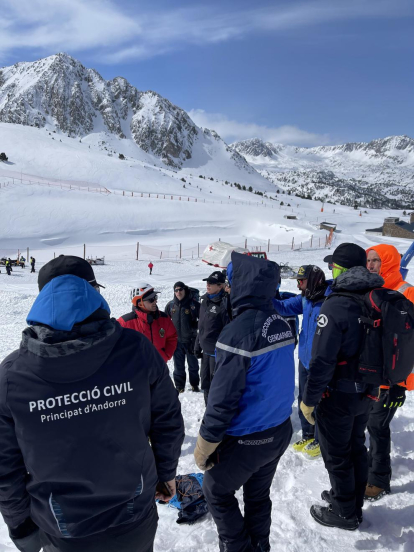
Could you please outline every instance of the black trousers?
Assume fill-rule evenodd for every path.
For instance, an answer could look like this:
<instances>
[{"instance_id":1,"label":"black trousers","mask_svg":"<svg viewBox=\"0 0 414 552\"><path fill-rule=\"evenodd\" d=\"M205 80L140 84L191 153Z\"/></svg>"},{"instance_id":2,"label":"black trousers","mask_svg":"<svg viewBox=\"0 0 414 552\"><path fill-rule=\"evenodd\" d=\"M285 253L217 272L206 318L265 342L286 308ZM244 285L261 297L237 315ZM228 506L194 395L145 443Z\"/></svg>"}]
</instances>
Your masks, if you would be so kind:
<instances>
[{"instance_id":1,"label":"black trousers","mask_svg":"<svg viewBox=\"0 0 414 552\"><path fill-rule=\"evenodd\" d=\"M40 541L43 548L43 552L153 552L153 544L157 528L158 518L156 506L154 505L146 519L137 523L132 524L132 528L122 526L116 531L111 530L86 538L57 538L40 531Z\"/></svg>"},{"instance_id":2,"label":"black trousers","mask_svg":"<svg viewBox=\"0 0 414 552\"><path fill-rule=\"evenodd\" d=\"M368 478L369 483L383 489L389 491L392 472L390 455L391 449L391 438L390 423L394 416L397 408L388 409L383 406L384 402L383 397L385 391L381 393L379 402L374 402L370 413L367 427L370 437L370 444L368 454L369 469Z\"/></svg>"},{"instance_id":3,"label":"black trousers","mask_svg":"<svg viewBox=\"0 0 414 552\"><path fill-rule=\"evenodd\" d=\"M204 396L205 402L207 405L208 396L211 384L215 369L215 357L207 354L203 352L203 355L201 363L201 371L200 375L201 379L201 388L204 392Z\"/></svg>"},{"instance_id":4,"label":"black trousers","mask_svg":"<svg viewBox=\"0 0 414 552\"><path fill-rule=\"evenodd\" d=\"M337 514L346 517L350 517L361 513L364 494L368 478L368 459L365 444L365 431L373 401L361 393L346 393L338 391L331 391L329 397L322 399L316 410L316 416L318 427L318 434L321 451L325 466L329 474L331 485L331 495L333 511Z\"/></svg>"},{"instance_id":5,"label":"black trousers","mask_svg":"<svg viewBox=\"0 0 414 552\"><path fill-rule=\"evenodd\" d=\"M302 433L302 438L307 439L313 438L318 441L318 437L316 423L313 425L308 422L304 416L300 408L300 404L302 400L302 396L305 388L308 376L308 371L302 363L303 362L299 361L298 371L299 381L298 404L298 413L301 425Z\"/></svg>"},{"instance_id":6,"label":"black trousers","mask_svg":"<svg viewBox=\"0 0 414 552\"><path fill-rule=\"evenodd\" d=\"M214 455L215 466L205 473L203 487L208 506L216 524L219 536L219 547L221 551L232 552L250 552L254 550L270 551L269 541L272 503L270 499L270 487L279 461L289 444L292 434L292 425L289 417L282 425L264 431L240 437L226 436ZM235 491L243 486L244 518L240 511L238 501L235 497Z\"/></svg>"},{"instance_id":7,"label":"black trousers","mask_svg":"<svg viewBox=\"0 0 414 552\"><path fill-rule=\"evenodd\" d=\"M184 389L186 382L185 359L187 358L190 386L199 386L200 381L199 374L199 365L196 357L190 350L190 344L177 342L177 347L173 355L174 363L173 379L177 389Z\"/></svg>"}]
</instances>

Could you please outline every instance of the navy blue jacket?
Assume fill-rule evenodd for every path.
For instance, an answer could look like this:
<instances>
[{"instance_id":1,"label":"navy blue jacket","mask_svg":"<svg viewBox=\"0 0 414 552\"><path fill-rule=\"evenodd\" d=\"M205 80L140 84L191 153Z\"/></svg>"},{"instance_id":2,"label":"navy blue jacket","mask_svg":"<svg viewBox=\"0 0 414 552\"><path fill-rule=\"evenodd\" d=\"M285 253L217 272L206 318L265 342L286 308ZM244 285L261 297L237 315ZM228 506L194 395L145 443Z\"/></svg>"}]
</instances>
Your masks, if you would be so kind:
<instances>
[{"instance_id":1,"label":"navy blue jacket","mask_svg":"<svg viewBox=\"0 0 414 552\"><path fill-rule=\"evenodd\" d=\"M273 309L272 300L279 278L279 270L277 264L268 260L259 259L232 252L233 273L230 299L233 310L233 320L222 330L216 345L216 370L210 390L207 407L200 430L201 437L210 442L221 442L225 434L240 436L257 432L280 425L291 415L294 396L294 336L288 323Z\"/></svg>"},{"instance_id":2,"label":"navy blue jacket","mask_svg":"<svg viewBox=\"0 0 414 552\"><path fill-rule=\"evenodd\" d=\"M215 349L217 340L223 328L230 320L227 310L227 295L224 291L212 298L207 293L202 296L200 306L198 326L198 332L195 349L196 351L200 349L206 354L211 356L215 356Z\"/></svg>"},{"instance_id":3,"label":"navy blue jacket","mask_svg":"<svg viewBox=\"0 0 414 552\"><path fill-rule=\"evenodd\" d=\"M180 405L165 363L150 342L138 332L121 327L109 314L99 295L91 286L75 276L65 276L54 279L42 289L29 317L33 325L24 331L20 349L9 355L0 366L0 510L8 526L14 529L30 516L37 525L47 533L59 537L84 537L145 518L154 504L155 487L158 480L165 481L174 479L184 433ZM60 319L73 292L72 299L83 305L81 317L87 317L82 323L76 322L70 331L54 329L51 324L61 325ZM104 308L94 309L100 301Z\"/></svg>"}]
</instances>

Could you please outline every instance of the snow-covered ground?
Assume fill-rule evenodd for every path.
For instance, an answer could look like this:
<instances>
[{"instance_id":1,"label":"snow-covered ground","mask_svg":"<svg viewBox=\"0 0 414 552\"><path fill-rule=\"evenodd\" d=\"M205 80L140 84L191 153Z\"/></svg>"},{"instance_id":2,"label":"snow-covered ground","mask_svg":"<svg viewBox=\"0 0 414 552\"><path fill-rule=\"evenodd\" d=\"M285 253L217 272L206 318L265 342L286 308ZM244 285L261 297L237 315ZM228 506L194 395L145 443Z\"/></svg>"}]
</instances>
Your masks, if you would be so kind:
<instances>
[{"instance_id":1,"label":"snow-covered ground","mask_svg":"<svg viewBox=\"0 0 414 552\"><path fill-rule=\"evenodd\" d=\"M319 526L310 516L309 509L314 502L320 503L320 491L329 488L329 481L321 458L310 459L289 449L281 460L272 487L271 496L273 503L271 538L272 550L284 552L347 552L351 550L411 552L414 548L413 518L414 512L414 393L410 393L402 410L398 411L392 423L393 437L392 459L393 463L392 493L376 504L367 504L364 510L364 521L359 530L353 533ZM129 311L129 289L139 280L148 280L161 292L159 304L162 309L173 296L173 283L182 279L189 285L204 289L203 279L212 269L199 260L156 261L152 277L148 276L147 261L118 261L95 267L96 279L107 287L102 293L109 302L113 316L117 317ZM0 278L0 334L0 359L19 346L21 332L25 325L25 318L37 294L37 274L31 274L28 267L23 270L16 268L8 278L3 269ZM176 525L177 511L158 505L160 520L155 545L156 552L212 552L218 549L216 530L210 515L192 526ZM180 397L186 429L186 435L178 470L182 474L198 471L192 455L204 409L203 396L187 390ZM294 265L314 263L326 268L323 262L326 250L297 251L271 255L272 259ZM0 522L0 552L15 550L8 536L6 526ZM299 438L300 427L295 404L292 419L295 433L292 440ZM357 233L354 238L365 247L380 240L371 240ZM283 289L295 291L295 281L283 280ZM402 240L395 243L403 252L408 244ZM350 230L345 239L352 239Z\"/></svg>"},{"instance_id":2,"label":"snow-covered ground","mask_svg":"<svg viewBox=\"0 0 414 552\"><path fill-rule=\"evenodd\" d=\"M107 265L95 267L97 280L107 287L103 292L116 318L130 310L129 291L138 281L149 280L161 291L159 304L161 308L173 297L173 283L179 280L203 290L203 280L212 270L197 257L205 245L220 238L235 245L265 246L270 239L272 259L295 266L310 263L324 266L326 231L317 228L322 220L339 224L334 246L343 241L352 241L364 247L383 242L395 244L403 253L411 242L365 234L366 229L379 227L386 216L402 216L401 211L367 209L361 213L345 206L326 204L322 214L320 203L275 192L277 188L256 173L252 175L229 162L228 152L211 150L222 147L204 136L197 156L180 171L169 170L156 159L144 153L130 141L93 134L81 141L38 129L0 123L0 151L7 151L9 162L0 164L0 256L15 256L18 249L25 255L27 246L37 260L36 268L60 253L83 256L83 243L89 256L105 256ZM414 548L414 392L393 420L393 493L376 504L366 505L363 523L358 531L351 533L321 527L311 519L308 508L319 500L321 491L330 487L321 458L312 460L288 450L281 461L272 487L273 515L271 538L273 550L284 552L339 552L352 550L412 552ZM31 274L29 268L15 268L9 278L1 266L0 284L0 360L18 347L27 314L37 294L37 274ZM156 552L210 552L218 549L215 527L210 516L192 526L176 525L177 511L159 506L160 522L155 544ZM186 427L186 437L179 466L179 474L197 470L192 455L204 408L203 396L187 390L180 396ZM6 526L0 522L0 552L15 550L8 537ZM229 185L236 182L268 194L265 198ZM292 418L297 439L300 433L295 404ZM283 289L295 291L295 281L283 280ZM87 188L107 188L111 193L90 193ZM148 277L148 258L154 259L153 277ZM135 260L137 240L140 244L140 261ZM180 242L186 259L178 259ZM128 156L124 162L117 158L119 151ZM303 246L300 250L290 250L293 237L296 247ZM288 220L285 215L297 215L297 220ZM199 174L213 179L200 179Z\"/></svg>"}]
</instances>

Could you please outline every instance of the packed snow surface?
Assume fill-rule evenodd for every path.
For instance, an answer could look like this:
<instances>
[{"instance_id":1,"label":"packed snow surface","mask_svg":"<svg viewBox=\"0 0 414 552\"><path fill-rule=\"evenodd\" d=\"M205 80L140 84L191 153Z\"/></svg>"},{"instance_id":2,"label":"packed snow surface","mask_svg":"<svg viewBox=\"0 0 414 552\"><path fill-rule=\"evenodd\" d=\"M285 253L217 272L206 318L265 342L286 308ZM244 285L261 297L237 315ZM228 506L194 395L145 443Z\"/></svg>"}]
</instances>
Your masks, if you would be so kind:
<instances>
[{"instance_id":1,"label":"packed snow surface","mask_svg":"<svg viewBox=\"0 0 414 552\"><path fill-rule=\"evenodd\" d=\"M0 256L15 257L18 250L25 255L27 246L37 259L36 269L59 253L83 256L85 243L87 256L105 256L105 266L95 266L97 280L107 287L103 292L116 318L130 310L129 291L139 281L149 281L161 291L159 304L161 309L173 295L173 285L178 279L204 290L203 280L213 269L200 261L204 246L220 239L238 246L270 248L270 259L295 266L311 263L324 267L326 230L319 230L321 220L335 223L339 226L332 247L350 240L366 248L376 243L393 243L402 253L411 245L409 241L365 234L366 229L379 227L386 216L402 216L401 211L364 209L360 211L345 206L326 204L322 213L321 203L276 192L277 188L256 173L240 169L213 133L203 133L197 153L180 172L168 169L155 158L143 152L132 141L102 134L90 135L82 141L39 129L1 123L0 128L0 151L6 151L10 162L0 164ZM364 523L353 533L319 526L310 516L309 509L313 503L321 503L320 492L329 488L329 480L321 458L312 460L289 449L281 460L271 490L273 505L271 536L272 550L284 552L347 552L351 550L412 552L414 548L414 393L410 393L403 408L399 409L392 423L393 492L377 503L368 503L364 509ZM9 277L0 266L0 360L19 346L26 317L37 294L37 274L30 274L30 268L15 268ZM217 533L210 515L192 526L176 525L177 511L159 505L160 523L154 546L157 552L210 552L218 550ZM186 390L180 397L187 432L177 473L185 474L196 471L193 452L204 409L203 396ZM0 552L15 550L9 538L6 526L0 522ZM295 403L292 418L295 433L291 441L299 439L300 427ZM235 182L266 193L265 197L229 185ZM295 281L283 280L282 290L295 291ZM154 262L153 276L148 275L148 258ZM140 261L135 260L138 240ZM407 280L414 280L413 266ZM117 159L122 151L127 160ZM296 214L296 221L285 218ZM184 259L180 258L180 243Z\"/></svg>"},{"instance_id":2,"label":"packed snow surface","mask_svg":"<svg viewBox=\"0 0 414 552\"><path fill-rule=\"evenodd\" d=\"M285 552L347 552L351 550L407 552L414 550L413 520L414 516L414 393L410 393L403 408L398 410L392 424L392 462L393 468L392 493L377 503L367 503L364 509L364 520L358 531L350 532L321 527L310 517L309 508L314 503L321 503L320 492L329 488L329 479L321 458L309 459L289 448L281 460L271 488L273 505L271 535L272 550ZM154 261L153 276L148 275L147 261L115 261L94 268L98 281L107 287L102 291L112 310L112 316L118 317L130 310L129 289L139 281L148 281L161 291L159 304L162 309L173 296L174 281L183 280L189 285L204 289L203 280L212 270L198 259L183 260L173 261ZM15 268L11 276L7 277L2 269L0 276L0 306L2 315L0 319L0 359L19 346L22 330L25 326L25 318L37 294L37 274L31 274L28 268ZM177 511L164 506L158 505L160 519L155 544L155 552L211 552L219 550L214 522L210 515L191 526L176 525ZM193 458L193 452L204 409L204 401L201 393L192 393L188 386L180 397L185 424L186 436L177 473L184 474L198 471ZM272 259L294 265L314 263L326 268L323 258L327 250L296 251L272 255ZM0 552L15 550L8 536L6 525L0 523ZM300 424L294 402L292 418L294 432L292 442L300 437ZM283 280L282 289L295 291L295 281ZM405 248L403 240L395 242L402 252ZM378 242L366 240L365 246ZM168 365L172 376L172 361Z\"/></svg>"}]
</instances>

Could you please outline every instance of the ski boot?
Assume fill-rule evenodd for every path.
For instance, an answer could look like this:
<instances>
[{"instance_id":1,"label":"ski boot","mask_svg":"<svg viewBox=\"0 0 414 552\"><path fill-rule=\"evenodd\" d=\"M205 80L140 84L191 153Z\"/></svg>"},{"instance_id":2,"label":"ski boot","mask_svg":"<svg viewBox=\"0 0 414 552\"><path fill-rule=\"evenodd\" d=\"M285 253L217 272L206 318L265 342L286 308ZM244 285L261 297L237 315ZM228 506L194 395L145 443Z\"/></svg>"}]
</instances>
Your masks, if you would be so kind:
<instances>
[{"instance_id":1,"label":"ski boot","mask_svg":"<svg viewBox=\"0 0 414 552\"><path fill-rule=\"evenodd\" d=\"M307 438L309 437L307 437L299 440L292 445L293 450L296 452L303 452L304 447L310 443L314 440L313 437Z\"/></svg>"},{"instance_id":2,"label":"ski boot","mask_svg":"<svg viewBox=\"0 0 414 552\"><path fill-rule=\"evenodd\" d=\"M307 444L303 449L302 451L312 457L316 457L321 455L320 446L318 441L314 440L313 440Z\"/></svg>"}]
</instances>

